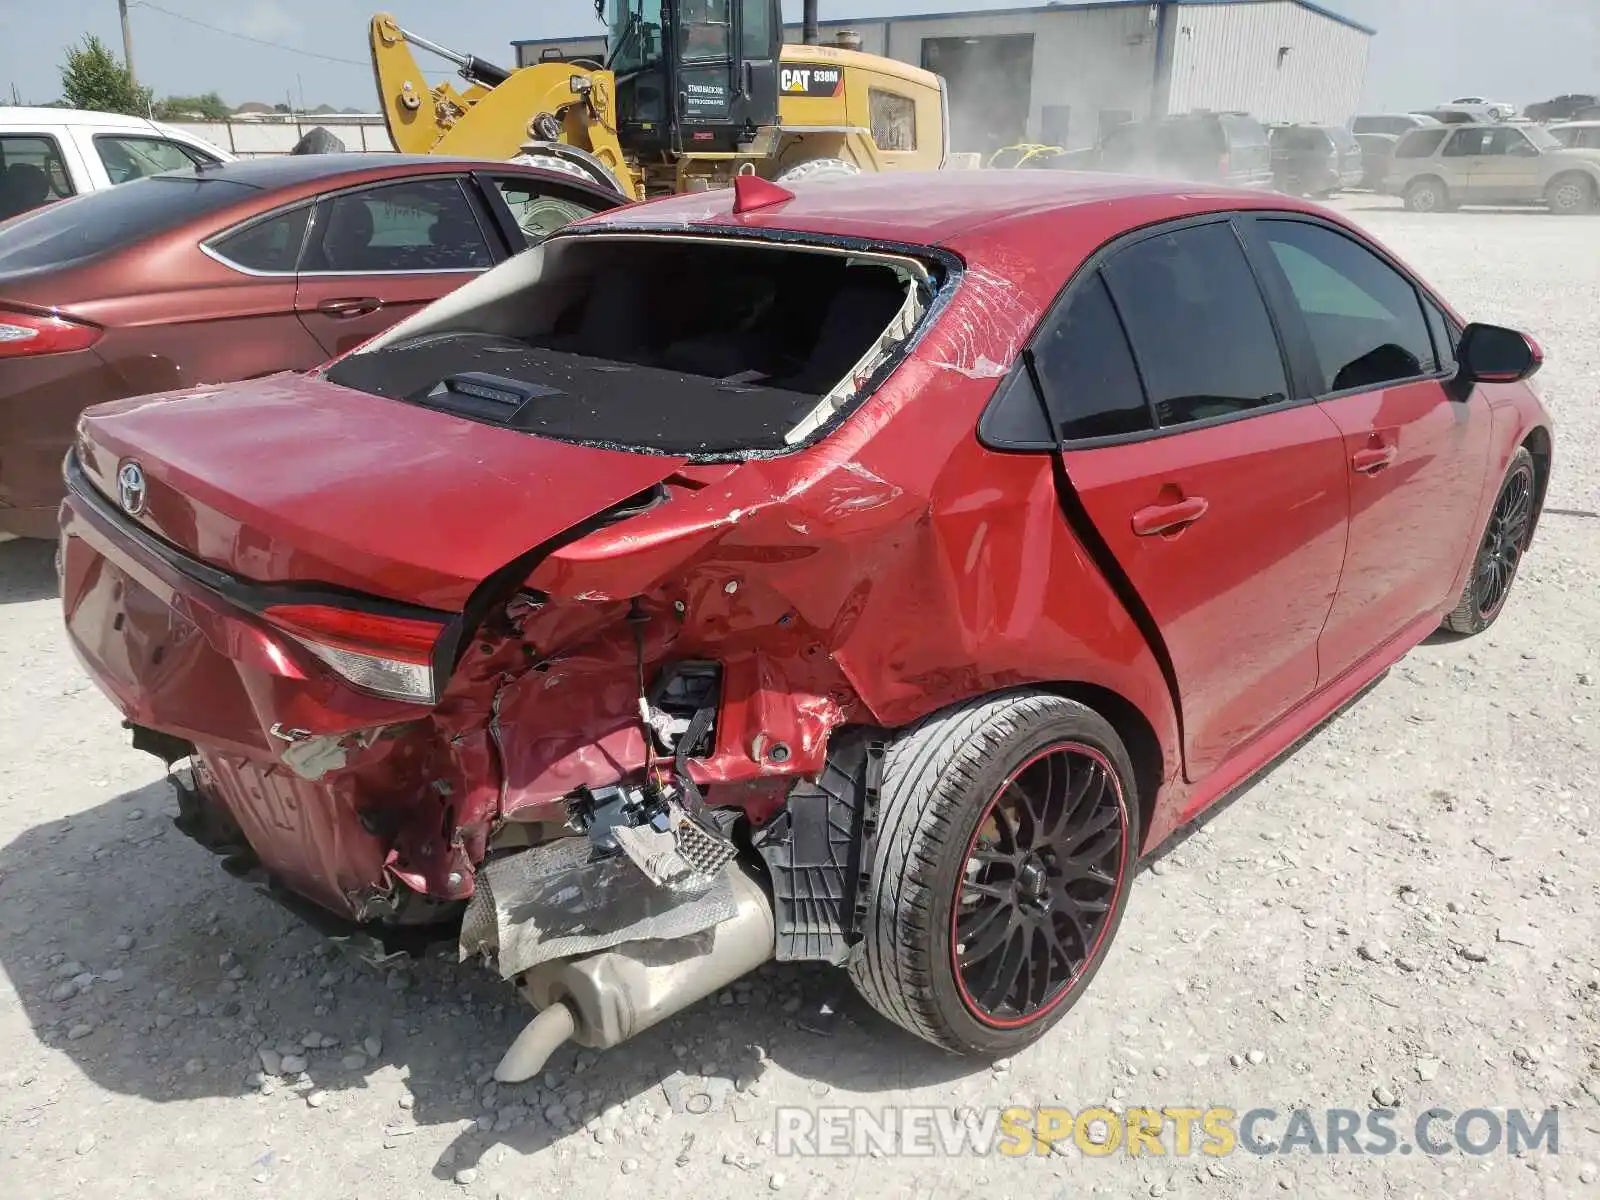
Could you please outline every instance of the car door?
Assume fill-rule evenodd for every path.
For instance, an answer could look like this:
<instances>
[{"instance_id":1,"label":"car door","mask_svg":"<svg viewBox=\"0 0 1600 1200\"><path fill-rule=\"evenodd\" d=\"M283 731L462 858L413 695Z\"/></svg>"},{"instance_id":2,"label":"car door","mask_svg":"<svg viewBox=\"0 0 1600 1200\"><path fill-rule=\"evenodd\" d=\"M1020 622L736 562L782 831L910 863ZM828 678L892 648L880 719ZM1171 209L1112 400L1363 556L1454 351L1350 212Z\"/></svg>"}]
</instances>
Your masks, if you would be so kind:
<instances>
[{"instance_id":1,"label":"car door","mask_svg":"<svg viewBox=\"0 0 1600 1200\"><path fill-rule=\"evenodd\" d=\"M1481 202L1525 201L1538 198L1542 193L1540 152L1522 131L1514 127L1501 127L1484 131L1482 151L1470 160L1470 186L1472 194Z\"/></svg>"},{"instance_id":2,"label":"car door","mask_svg":"<svg viewBox=\"0 0 1600 1200\"><path fill-rule=\"evenodd\" d=\"M462 178L450 175L429 175L353 189L324 197L316 204L299 269L296 302L298 317L331 357L346 352L495 264L505 254L490 220L470 201Z\"/></svg>"},{"instance_id":3,"label":"car door","mask_svg":"<svg viewBox=\"0 0 1600 1200\"><path fill-rule=\"evenodd\" d=\"M1333 600L1344 554L1347 520L1344 454L1338 428L1315 403L1298 403L1269 313L1231 222L1225 217L1155 231L1116 247L1076 282L1043 329L1032 352L1040 381L1062 433L1065 474L1100 547L1102 566L1157 629L1178 688L1187 778L1199 780L1312 693L1317 681L1316 644Z\"/></svg>"},{"instance_id":4,"label":"car door","mask_svg":"<svg viewBox=\"0 0 1600 1200\"><path fill-rule=\"evenodd\" d=\"M298 285L296 269L308 229L315 201L294 203L225 229L200 244L204 253L236 272L239 277L218 302L225 304L230 334L217 345L214 334L195 336L206 339L199 358L208 363L204 381L249 377L270 371L311 369L328 358L321 345L300 320L296 308Z\"/></svg>"},{"instance_id":5,"label":"car door","mask_svg":"<svg viewBox=\"0 0 1600 1200\"><path fill-rule=\"evenodd\" d=\"M1445 384L1455 371L1443 315L1406 275L1352 233L1309 217L1260 216L1244 223L1269 291L1276 297L1286 341L1303 361L1301 376L1314 378L1321 408L1339 428L1343 443L1342 476L1350 498L1350 530L1341 583L1319 645L1320 680L1327 683L1446 603L1465 553L1472 547L1489 446L1490 415L1480 400L1456 401Z\"/></svg>"},{"instance_id":6,"label":"car door","mask_svg":"<svg viewBox=\"0 0 1600 1200\"><path fill-rule=\"evenodd\" d=\"M1446 141L1435 162L1448 188L1452 198L1458 202L1480 202L1486 198L1478 194L1476 187L1490 178L1478 166L1492 130L1475 126L1455 130Z\"/></svg>"}]
</instances>

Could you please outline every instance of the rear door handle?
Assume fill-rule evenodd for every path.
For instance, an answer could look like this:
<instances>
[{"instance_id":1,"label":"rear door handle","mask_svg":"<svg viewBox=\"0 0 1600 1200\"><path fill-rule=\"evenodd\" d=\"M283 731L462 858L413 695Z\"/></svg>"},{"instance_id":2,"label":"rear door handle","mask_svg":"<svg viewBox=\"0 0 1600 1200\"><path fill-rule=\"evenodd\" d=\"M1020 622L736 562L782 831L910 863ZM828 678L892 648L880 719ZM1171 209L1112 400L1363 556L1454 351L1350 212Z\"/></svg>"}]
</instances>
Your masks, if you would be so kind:
<instances>
[{"instance_id":1,"label":"rear door handle","mask_svg":"<svg viewBox=\"0 0 1600 1200\"><path fill-rule=\"evenodd\" d=\"M1379 448L1370 448L1356 451L1352 458L1353 470L1368 475L1376 474L1393 464L1397 456L1397 450L1393 445Z\"/></svg>"},{"instance_id":2,"label":"rear door handle","mask_svg":"<svg viewBox=\"0 0 1600 1200\"><path fill-rule=\"evenodd\" d=\"M1152 536L1179 531L1203 517L1210 507L1208 501L1202 497L1189 497L1173 503L1148 506L1135 512L1132 518L1133 532L1139 536Z\"/></svg>"},{"instance_id":3,"label":"rear door handle","mask_svg":"<svg viewBox=\"0 0 1600 1200\"><path fill-rule=\"evenodd\" d=\"M381 300L375 297L324 299L316 305L317 312L336 317L351 317L368 314L378 310L382 305Z\"/></svg>"}]
</instances>

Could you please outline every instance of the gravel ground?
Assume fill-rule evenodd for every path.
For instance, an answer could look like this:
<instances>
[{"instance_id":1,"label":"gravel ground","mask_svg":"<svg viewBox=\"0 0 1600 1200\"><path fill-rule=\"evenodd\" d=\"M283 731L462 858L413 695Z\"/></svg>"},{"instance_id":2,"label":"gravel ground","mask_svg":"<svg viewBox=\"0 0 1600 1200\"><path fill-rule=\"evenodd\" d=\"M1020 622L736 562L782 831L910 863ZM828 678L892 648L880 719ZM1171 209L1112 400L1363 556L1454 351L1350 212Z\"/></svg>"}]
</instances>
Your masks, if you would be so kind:
<instances>
[{"instance_id":1,"label":"gravel ground","mask_svg":"<svg viewBox=\"0 0 1600 1200\"><path fill-rule=\"evenodd\" d=\"M1533 330L1550 354L1539 384L1558 420L1557 471L1543 528L1502 622L1478 641L1425 645L1277 770L1144 870L1113 953L1084 1002L1041 1044L1010 1062L975 1070L921 1045L879 1020L824 970L773 967L607 1056L560 1052L540 1082L494 1089L488 1071L528 1015L498 982L436 961L385 974L352 962L224 873L169 825L170 801L153 761L128 749L114 712L85 679L61 640L48 546L0 544L0 1038L0 1174L9 1196L213 1197L603 1196L624 1178L651 1193L912 1196L1593 1196L1600 1149L1600 837L1596 833L1600 573L1600 222L1521 212L1411 216L1378 199L1341 202L1442 287L1464 313ZM1561 1109L1559 1155L1090 1157L1077 1150L1028 1158L778 1157L772 1142L777 1106L920 1104L954 1110L1016 1104L1359 1108L1398 1103L1402 1120L1429 1107Z\"/></svg>"}]
</instances>

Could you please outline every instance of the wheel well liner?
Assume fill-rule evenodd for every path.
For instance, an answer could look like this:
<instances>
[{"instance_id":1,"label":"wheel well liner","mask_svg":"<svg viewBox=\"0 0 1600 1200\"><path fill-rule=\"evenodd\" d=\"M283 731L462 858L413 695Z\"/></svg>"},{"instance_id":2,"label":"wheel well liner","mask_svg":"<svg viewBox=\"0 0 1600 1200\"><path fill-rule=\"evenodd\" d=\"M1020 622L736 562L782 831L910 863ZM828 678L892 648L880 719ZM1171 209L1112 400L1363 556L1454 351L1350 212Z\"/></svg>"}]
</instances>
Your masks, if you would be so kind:
<instances>
[{"instance_id":1,"label":"wheel well liner","mask_svg":"<svg viewBox=\"0 0 1600 1200\"><path fill-rule=\"evenodd\" d=\"M1097 712L1111 724L1127 751L1134 770L1141 829L1147 835L1152 826L1157 798L1164 780L1164 751L1153 726L1141 709L1118 693L1097 685L1065 681L1038 685L1041 689L1081 703Z\"/></svg>"},{"instance_id":2,"label":"wheel well liner","mask_svg":"<svg viewBox=\"0 0 1600 1200\"><path fill-rule=\"evenodd\" d=\"M1533 528L1530 532L1530 539L1537 529L1544 505L1552 466L1553 445L1550 431L1543 426L1535 426L1527 435L1521 444L1533 457L1536 483L1535 507L1533 517Z\"/></svg>"}]
</instances>

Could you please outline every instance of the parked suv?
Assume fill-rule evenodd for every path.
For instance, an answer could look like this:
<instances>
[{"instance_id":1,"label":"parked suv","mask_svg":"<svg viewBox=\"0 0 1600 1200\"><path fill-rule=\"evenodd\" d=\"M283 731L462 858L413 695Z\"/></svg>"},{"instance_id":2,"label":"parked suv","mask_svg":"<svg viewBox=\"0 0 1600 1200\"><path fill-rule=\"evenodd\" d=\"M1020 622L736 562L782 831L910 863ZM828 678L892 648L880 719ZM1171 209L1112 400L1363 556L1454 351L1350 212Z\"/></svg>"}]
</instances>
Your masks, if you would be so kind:
<instances>
[{"instance_id":1,"label":"parked suv","mask_svg":"<svg viewBox=\"0 0 1600 1200\"><path fill-rule=\"evenodd\" d=\"M1564 146L1570 149L1600 149L1600 120L1586 120L1569 122L1548 126L1546 131Z\"/></svg>"},{"instance_id":2,"label":"parked suv","mask_svg":"<svg viewBox=\"0 0 1600 1200\"><path fill-rule=\"evenodd\" d=\"M1445 211L1463 204L1547 204L1554 213L1570 214L1593 212L1600 203L1600 150L1566 147L1541 126L1496 123L1418 130L1405 136L1397 146L1382 190L1403 197L1411 212Z\"/></svg>"},{"instance_id":3,"label":"parked suv","mask_svg":"<svg viewBox=\"0 0 1600 1200\"><path fill-rule=\"evenodd\" d=\"M1341 189L1360 186L1364 175L1362 146L1351 132L1343 127L1307 124L1280 126L1272 129L1270 136L1274 185L1278 190L1293 195L1325 196Z\"/></svg>"},{"instance_id":4,"label":"parked suv","mask_svg":"<svg viewBox=\"0 0 1600 1200\"><path fill-rule=\"evenodd\" d=\"M1251 116L1240 113L1199 112L1122 125L1108 136L1098 156L1097 169L1170 179L1174 178L1264 189L1273 185L1272 155L1266 126Z\"/></svg>"},{"instance_id":5,"label":"parked suv","mask_svg":"<svg viewBox=\"0 0 1600 1200\"><path fill-rule=\"evenodd\" d=\"M86 111L42 108L0 107L0 221L65 197L103 189L160 172L232 160L232 155L179 129L137 117Z\"/></svg>"}]
</instances>

